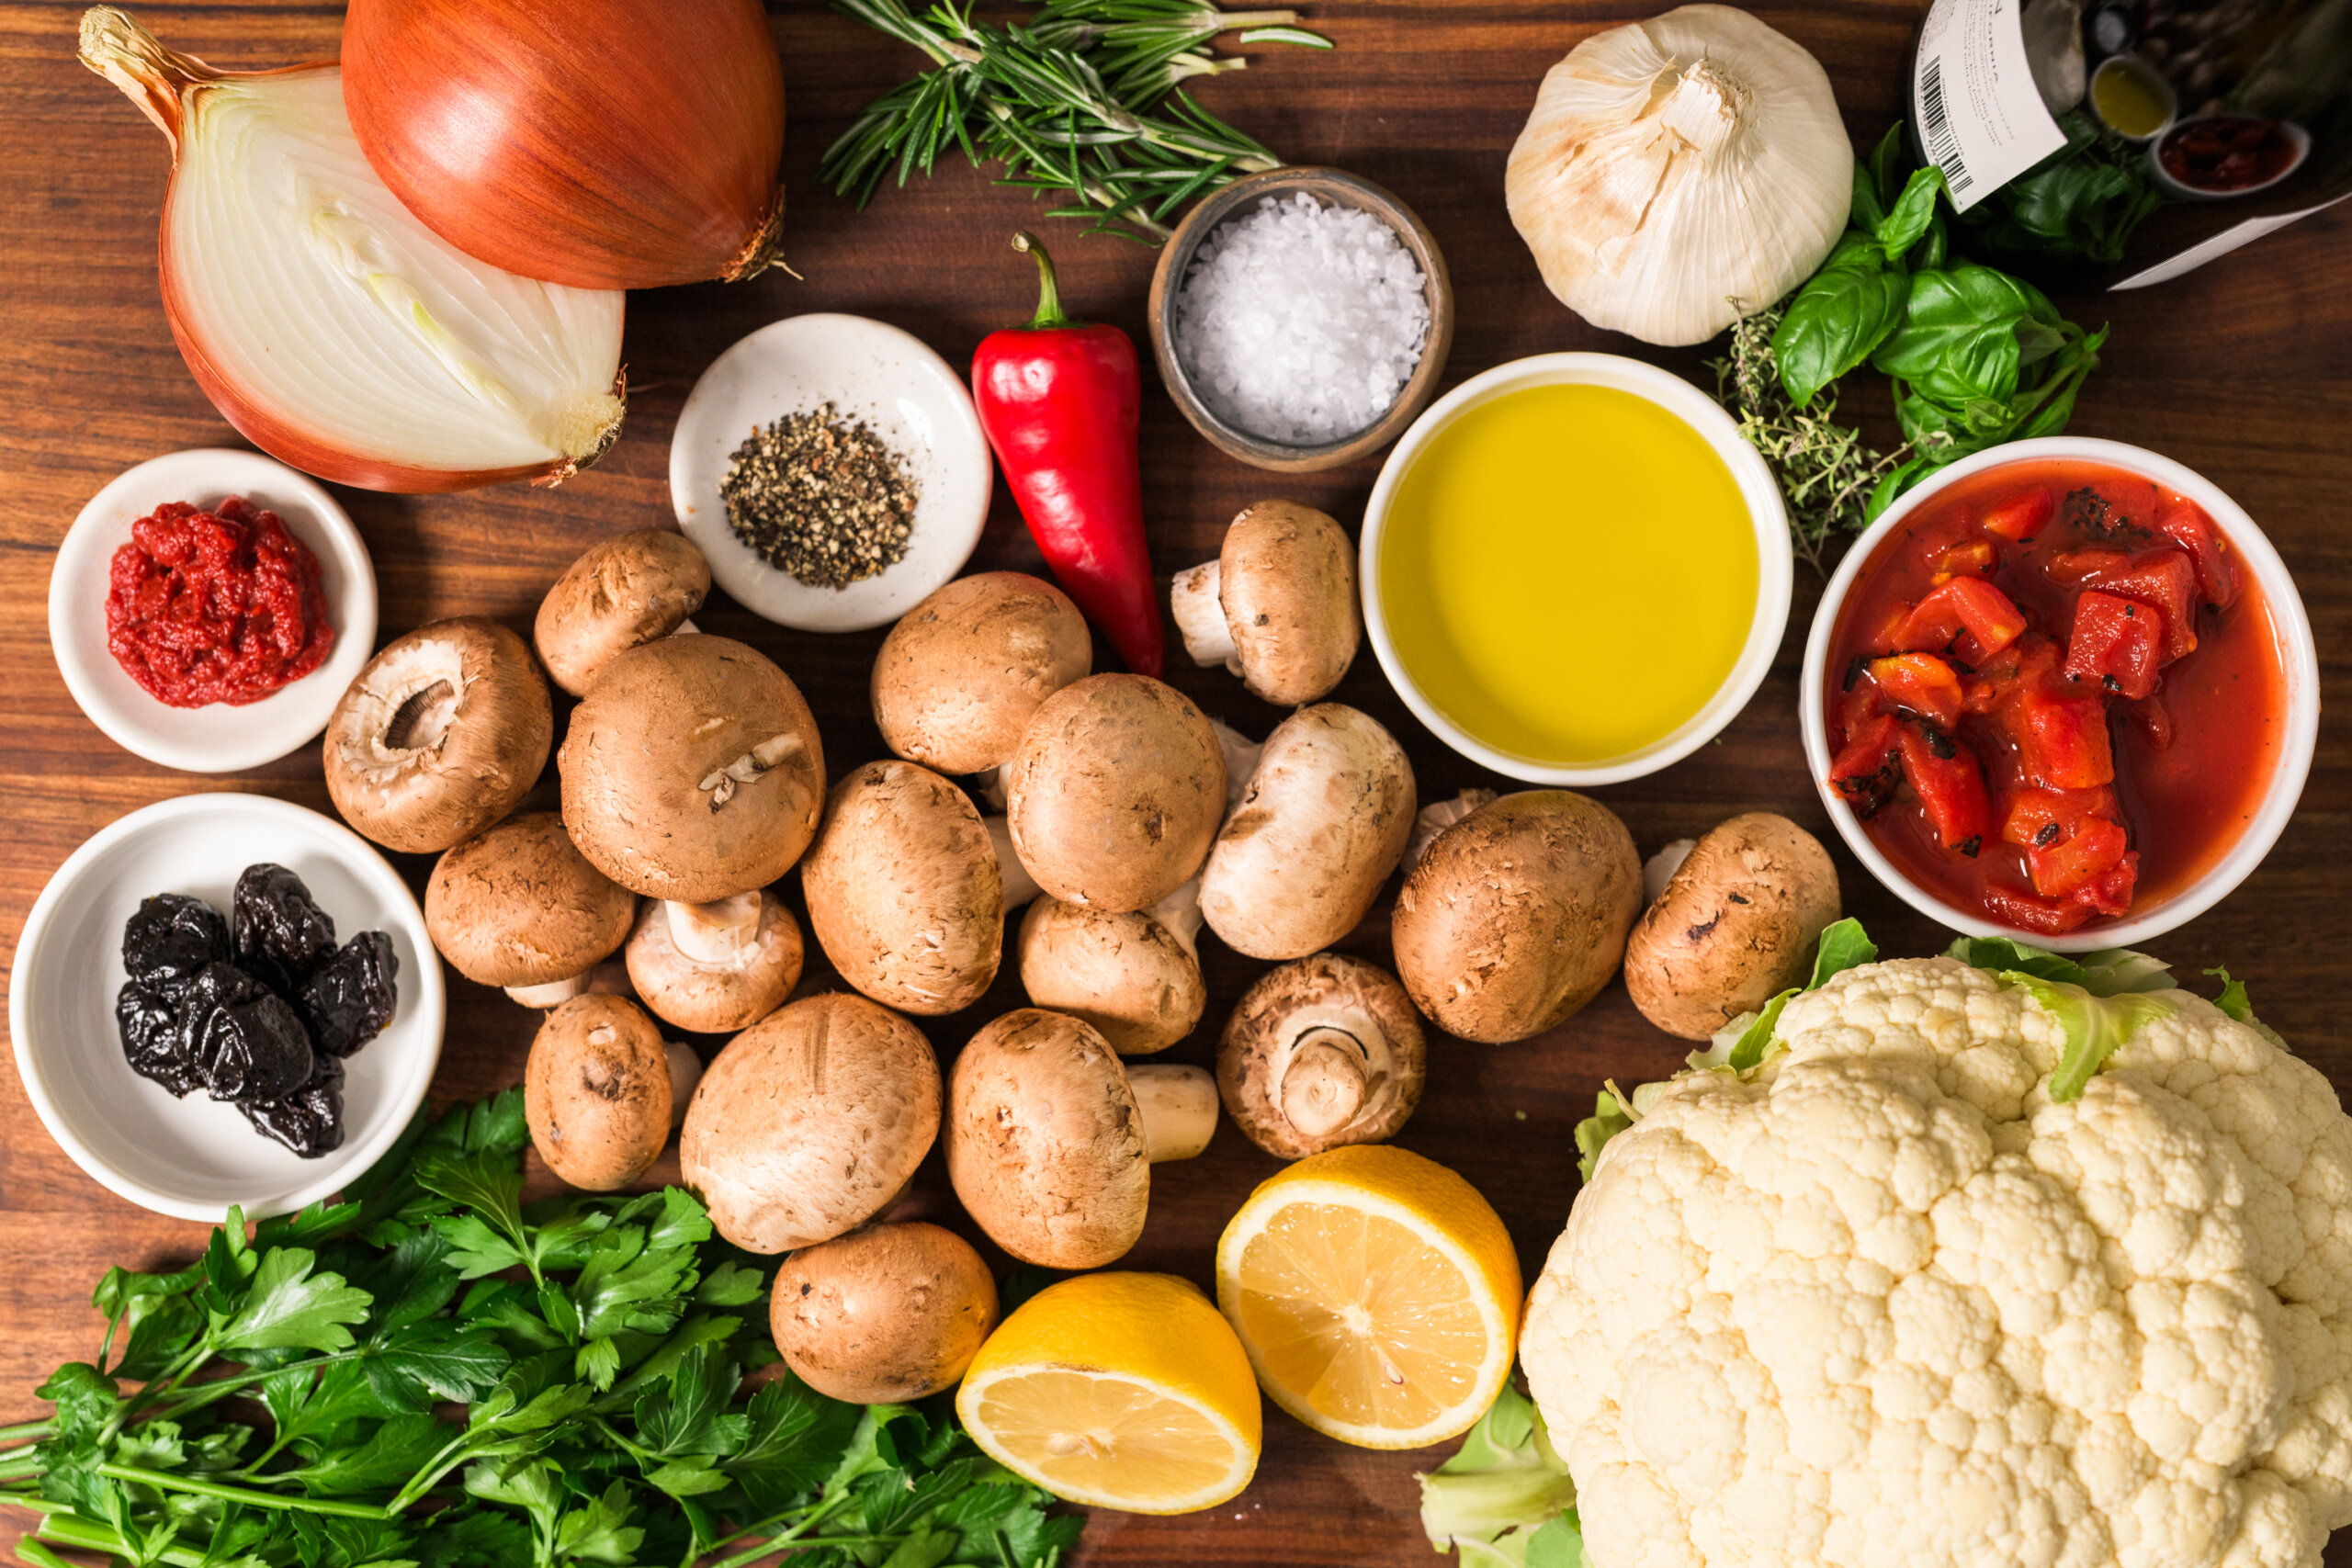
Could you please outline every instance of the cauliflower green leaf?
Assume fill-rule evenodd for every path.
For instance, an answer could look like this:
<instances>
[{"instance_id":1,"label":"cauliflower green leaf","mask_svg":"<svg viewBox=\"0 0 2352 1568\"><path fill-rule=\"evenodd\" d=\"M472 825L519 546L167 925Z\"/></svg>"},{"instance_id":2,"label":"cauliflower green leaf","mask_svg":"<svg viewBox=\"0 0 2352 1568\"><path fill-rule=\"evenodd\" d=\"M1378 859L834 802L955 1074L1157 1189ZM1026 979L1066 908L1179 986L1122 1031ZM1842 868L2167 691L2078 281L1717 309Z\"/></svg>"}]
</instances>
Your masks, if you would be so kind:
<instances>
[{"instance_id":1,"label":"cauliflower green leaf","mask_svg":"<svg viewBox=\"0 0 2352 1568\"><path fill-rule=\"evenodd\" d=\"M2106 1060L2142 1026L2177 1011L2176 1004L2162 998L2135 993L2101 998L2082 985L2043 978L2022 971L2008 970L1998 975L2003 983L2021 987L2058 1019L2065 1034L2066 1046L2047 1084L2052 1100L2064 1103L2079 1098Z\"/></svg>"},{"instance_id":2,"label":"cauliflower green leaf","mask_svg":"<svg viewBox=\"0 0 2352 1568\"><path fill-rule=\"evenodd\" d=\"M2222 979L2223 986L2222 991L2215 999L2215 1006L2227 1016L2254 1029L2277 1048L2292 1053L2283 1037L2255 1015L2251 1008L2247 989L2244 982L2233 978L2225 967L2217 966L2204 971L2205 975Z\"/></svg>"},{"instance_id":3,"label":"cauliflower green leaf","mask_svg":"<svg viewBox=\"0 0 2352 1568\"><path fill-rule=\"evenodd\" d=\"M1587 1568L1580 1526L1575 1507L1575 1489L1532 1403L1507 1383L1491 1407L1465 1437L1461 1449L1434 1472L1419 1475L1422 1525L1439 1552L1458 1551L1463 1568Z\"/></svg>"}]
</instances>

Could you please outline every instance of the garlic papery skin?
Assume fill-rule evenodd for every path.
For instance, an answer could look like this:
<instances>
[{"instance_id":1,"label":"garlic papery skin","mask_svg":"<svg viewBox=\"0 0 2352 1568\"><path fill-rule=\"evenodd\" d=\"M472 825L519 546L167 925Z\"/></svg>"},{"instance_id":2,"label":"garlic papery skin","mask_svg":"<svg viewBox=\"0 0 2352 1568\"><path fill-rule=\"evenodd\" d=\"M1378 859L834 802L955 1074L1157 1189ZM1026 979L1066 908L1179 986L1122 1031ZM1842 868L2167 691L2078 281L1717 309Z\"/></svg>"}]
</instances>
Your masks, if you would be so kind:
<instances>
[{"instance_id":1,"label":"garlic papery skin","mask_svg":"<svg viewBox=\"0 0 2352 1568\"><path fill-rule=\"evenodd\" d=\"M1510 214L1555 295L1594 325L1664 346L1702 343L1742 316L1771 305L1819 267L1848 222L1854 158L1825 71L1805 50L1741 9L1695 4L1589 38L1549 72L1509 162L1505 185Z\"/></svg>"},{"instance_id":2,"label":"garlic papery skin","mask_svg":"<svg viewBox=\"0 0 2352 1568\"><path fill-rule=\"evenodd\" d=\"M543 284L474 260L435 235L400 204L363 157L345 112L339 67L330 63L250 73L222 73L164 48L121 11L95 6L82 26L83 60L130 95L173 141L174 164L160 244L163 295L175 335L195 378L228 420L259 446L289 465L334 481L390 491L450 491L521 479L553 481L594 460L616 436L621 418L620 350L625 295Z\"/></svg>"}]
</instances>

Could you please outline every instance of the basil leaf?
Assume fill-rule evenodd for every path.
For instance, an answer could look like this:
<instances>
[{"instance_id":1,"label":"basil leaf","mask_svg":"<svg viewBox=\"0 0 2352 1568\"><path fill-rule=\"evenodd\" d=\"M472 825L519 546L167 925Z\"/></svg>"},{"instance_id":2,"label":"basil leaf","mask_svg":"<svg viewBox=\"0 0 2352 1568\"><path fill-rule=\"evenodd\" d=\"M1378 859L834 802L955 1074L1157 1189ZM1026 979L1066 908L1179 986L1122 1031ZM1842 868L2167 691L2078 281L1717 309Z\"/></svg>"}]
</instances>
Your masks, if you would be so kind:
<instances>
[{"instance_id":1,"label":"basil leaf","mask_svg":"<svg viewBox=\"0 0 2352 1568\"><path fill-rule=\"evenodd\" d=\"M2018 391L2021 353L2018 328L2037 320L2048 300L2018 280L1989 267L1967 264L1952 268L1915 273L1905 320L1872 355L1872 366L1892 378L1911 382L1920 393L1955 409L1975 400L2007 403ZM1965 422L1981 430L1980 422L1972 418Z\"/></svg>"},{"instance_id":2,"label":"basil leaf","mask_svg":"<svg viewBox=\"0 0 2352 1568\"><path fill-rule=\"evenodd\" d=\"M1851 229L1874 233L1886 218L1886 206L1880 194L1878 180L1868 161L1857 160L1853 169L1849 223Z\"/></svg>"},{"instance_id":3,"label":"basil leaf","mask_svg":"<svg viewBox=\"0 0 2352 1568\"><path fill-rule=\"evenodd\" d=\"M1886 265L1885 253L1875 242L1858 234L1848 234L1825 265L1792 298L1771 341L1772 355L1783 387L1793 402L1805 406L1826 387L1861 364L1903 321L1910 289L1909 278Z\"/></svg>"},{"instance_id":4,"label":"basil leaf","mask_svg":"<svg viewBox=\"0 0 2352 1568\"><path fill-rule=\"evenodd\" d=\"M1899 264L1910 247L1925 234L1937 213L1937 200L1945 182L1941 168L1931 164L1914 171L1900 197L1882 219L1869 226L1892 264Z\"/></svg>"},{"instance_id":5,"label":"basil leaf","mask_svg":"<svg viewBox=\"0 0 2352 1568\"><path fill-rule=\"evenodd\" d=\"M1906 122L1899 119L1892 125L1872 152L1867 165L1876 204L1882 213L1896 203L1900 184L1898 173L1908 160L1908 150L1905 140Z\"/></svg>"}]
</instances>

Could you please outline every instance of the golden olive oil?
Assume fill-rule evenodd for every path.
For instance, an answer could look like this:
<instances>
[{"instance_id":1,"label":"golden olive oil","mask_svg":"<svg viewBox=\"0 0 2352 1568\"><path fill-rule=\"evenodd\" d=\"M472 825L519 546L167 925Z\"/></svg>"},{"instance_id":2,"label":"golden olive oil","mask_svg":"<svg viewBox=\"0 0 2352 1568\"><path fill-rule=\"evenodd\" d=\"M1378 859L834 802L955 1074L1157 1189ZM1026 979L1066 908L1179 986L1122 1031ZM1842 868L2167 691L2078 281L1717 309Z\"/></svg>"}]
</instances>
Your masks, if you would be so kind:
<instances>
[{"instance_id":1,"label":"golden olive oil","mask_svg":"<svg viewBox=\"0 0 2352 1568\"><path fill-rule=\"evenodd\" d=\"M1380 547L1380 599L1398 660L1423 694L1453 722L1491 748L1534 761L1567 766L1601 763L1660 741L1705 706L1736 663L1755 614L1760 565L1748 512L1731 471L1695 429L1660 405L1622 389L1555 384L1510 392L1466 411L1418 454L1396 491Z\"/></svg>"}]
</instances>

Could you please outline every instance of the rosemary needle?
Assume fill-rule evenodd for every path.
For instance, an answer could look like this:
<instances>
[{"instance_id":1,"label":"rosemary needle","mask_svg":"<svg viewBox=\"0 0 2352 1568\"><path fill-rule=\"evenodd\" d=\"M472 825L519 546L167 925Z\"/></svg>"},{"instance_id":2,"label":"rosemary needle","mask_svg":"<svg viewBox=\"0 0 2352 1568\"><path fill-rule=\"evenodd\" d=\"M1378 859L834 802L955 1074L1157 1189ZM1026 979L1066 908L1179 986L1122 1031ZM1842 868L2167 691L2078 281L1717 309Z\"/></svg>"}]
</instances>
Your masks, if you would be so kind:
<instances>
[{"instance_id":1,"label":"rosemary needle","mask_svg":"<svg viewBox=\"0 0 2352 1568\"><path fill-rule=\"evenodd\" d=\"M932 66L874 101L823 156L821 177L863 206L885 177L930 174L939 154L958 148L976 164L1001 164L1001 182L1067 197L1049 215L1089 218L1093 229L1156 242L1168 236L1167 217L1184 202L1240 175L1279 166L1273 152L1203 108L1175 84L1186 78L1243 68L1246 58L1211 56L1203 46L1219 33L1238 29L1263 40L1329 48L1329 41L1295 25L1295 13L1285 10L1227 13L1194 0L1049 0L1022 26L978 21L970 4L942 0L918 14L902 0L837 0L837 9L924 51Z\"/></svg>"}]
</instances>

